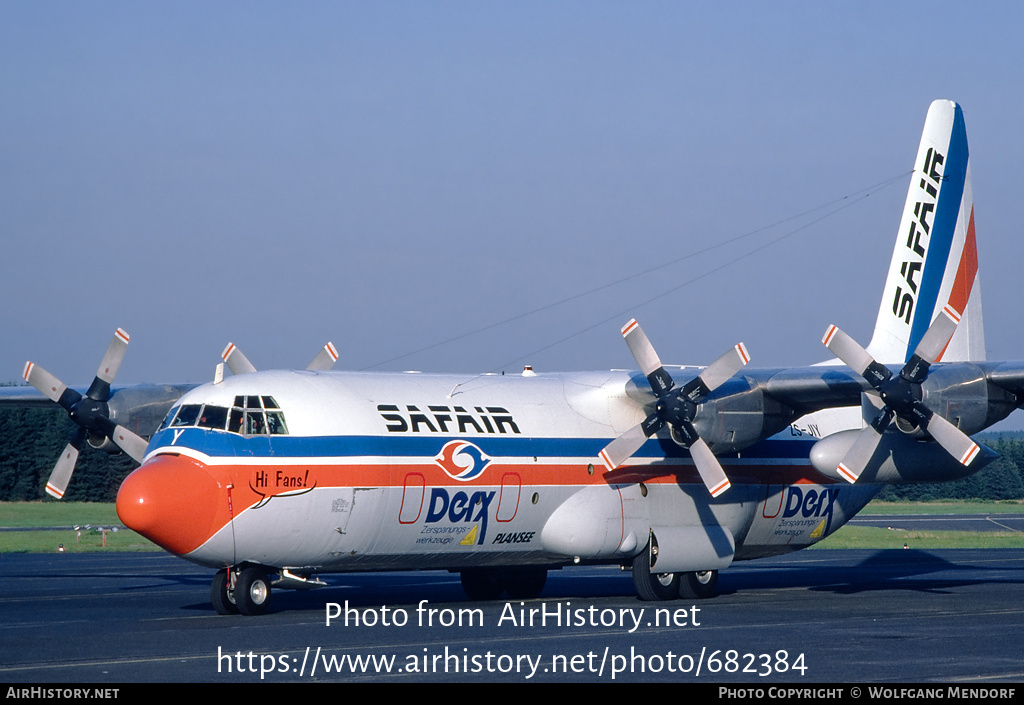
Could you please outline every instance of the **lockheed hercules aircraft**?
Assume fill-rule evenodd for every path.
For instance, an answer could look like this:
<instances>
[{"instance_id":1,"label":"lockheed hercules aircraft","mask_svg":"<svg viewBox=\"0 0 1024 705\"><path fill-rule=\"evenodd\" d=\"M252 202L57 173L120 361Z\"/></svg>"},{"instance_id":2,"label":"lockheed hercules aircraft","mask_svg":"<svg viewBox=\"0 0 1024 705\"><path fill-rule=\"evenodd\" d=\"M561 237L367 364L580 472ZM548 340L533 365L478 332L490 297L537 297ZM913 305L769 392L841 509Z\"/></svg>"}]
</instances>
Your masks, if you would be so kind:
<instances>
[{"instance_id":1,"label":"lockheed hercules aircraft","mask_svg":"<svg viewBox=\"0 0 1024 705\"><path fill-rule=\"evenodd\" d=\"M83 393L70 389L36 364L27 363L24 377L43 397L61 404L79 425L46 486L50 495L62 496L83 443L125 452L142 464L121 485L115 506L124 524L178 556L216 571L210 589L218 613L260 614L269 608L272 590L323 586L318 575L335 572L434 569L456 570L470 599L530 598L542 592L548 571L580 563L630 566L638 596L645 600L712 597L720 571L734 562L799 550L829 536L863 508L885 483L944 481L972 474L997 456L968 437L1003 419L1024 401L1024 363L986 362L967 139L962 111L954 102L935 101L928 112L872 338L866 348L832 325L822 342L837 360L806 367L754 370L741 343L704 368L665 365L636 320L621 330L640 370L508 375L385 374L330 371L338 352L329 343L304 371L258 371L233 344L223 352L224 364L212 383L186 387L111 387L129 338L122 330L115 335L92 386ZM34 401L15 389L4 398L9 404Z\"/></svg>"}]
</instances>

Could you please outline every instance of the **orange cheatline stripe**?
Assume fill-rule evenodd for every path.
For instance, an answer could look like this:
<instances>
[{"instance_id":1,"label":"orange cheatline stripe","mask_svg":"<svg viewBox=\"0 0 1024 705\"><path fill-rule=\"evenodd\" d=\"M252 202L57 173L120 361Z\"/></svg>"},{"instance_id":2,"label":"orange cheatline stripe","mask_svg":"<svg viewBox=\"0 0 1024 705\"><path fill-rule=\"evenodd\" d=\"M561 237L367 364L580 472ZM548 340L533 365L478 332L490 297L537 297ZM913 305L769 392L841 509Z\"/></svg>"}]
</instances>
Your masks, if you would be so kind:
<instances>
[{"instance_id":1,"label":"orange cheatline stripe","mask_svg":"<svg viewBox=\"0 0 1024 705\"><path fill-rule=\"evenodd\" d=\"M957 272L947 305L957 312L965 312L978 271L978 265L973 208L972 207L966 237ZM941 361L945 353L945 348L936 360Z\"/></svg>"}]
</instances>

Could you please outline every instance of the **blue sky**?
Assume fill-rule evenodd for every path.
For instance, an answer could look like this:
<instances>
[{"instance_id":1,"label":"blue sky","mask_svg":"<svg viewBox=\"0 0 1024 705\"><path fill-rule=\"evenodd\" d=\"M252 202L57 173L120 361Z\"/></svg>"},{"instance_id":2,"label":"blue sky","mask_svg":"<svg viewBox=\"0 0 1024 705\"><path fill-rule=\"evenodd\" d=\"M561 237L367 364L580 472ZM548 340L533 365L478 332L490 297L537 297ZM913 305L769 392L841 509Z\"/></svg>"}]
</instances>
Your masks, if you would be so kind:
<instances>
[{"instance_id":1,"label":"blue sky","mask_svg":"<svg viewBox=\"0 0 1024 705\"><path fill-rule=\"evenodd\" d=\"M124 327L133 339L117 382L208 381L225 343L235 341L258 367L303 367L327 339L341 350L340 368L469 372L633 367L618 328L637 316L666 363L705 364L742 339L758 366L803 365L829 357L819 340L830 322L868 342L927 106L937 97L959 101L968 123L989 359L1022 359L1019 266L1024 257L1017 216L1024 150L1020 29L1024 7L1015 3L582 2L31 3L0 1L0 288L0 380L16 380L29 358L71 383L88 383L115 328ZM815 223L828 209L794 217L846 197L845 208ZM862 190L892 181L864 200Z\"/></svg>"}]
</instances>

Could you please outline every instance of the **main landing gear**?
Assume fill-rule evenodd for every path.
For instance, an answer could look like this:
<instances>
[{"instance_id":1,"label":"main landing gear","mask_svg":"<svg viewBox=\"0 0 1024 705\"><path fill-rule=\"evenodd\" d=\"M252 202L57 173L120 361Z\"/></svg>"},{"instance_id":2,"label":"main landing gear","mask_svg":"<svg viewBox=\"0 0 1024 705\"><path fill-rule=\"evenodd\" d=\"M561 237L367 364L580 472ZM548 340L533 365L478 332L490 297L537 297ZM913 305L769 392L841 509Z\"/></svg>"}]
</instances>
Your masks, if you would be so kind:
<instances>
[{"instance_id":1,"label":"main landing gear","mask_svg":"<svg viewBox=\"0 0 1024 705\"><path fill-rule=\"evenodd\" d=\"M266 571L258 565L244 565L233 569L222 569L215 575L211 585L211 601L218 614L226 615L231 614L258 615L267 612L271 595L271 583Z\"/></svg>"},{"instance_id":2,"label":"main landing gear","mask_svg":"<svg viewBox=\"0 0 1024 705\"><path fill-rule=\"evenodd\" d=\"M718 570L677 573L651 573L649 550L644 550L633 559L632 572L635 589L640 599L647 601L659 601L679 598L691 600L714 597L717 593Z\"/></svg>"}]
</instances>

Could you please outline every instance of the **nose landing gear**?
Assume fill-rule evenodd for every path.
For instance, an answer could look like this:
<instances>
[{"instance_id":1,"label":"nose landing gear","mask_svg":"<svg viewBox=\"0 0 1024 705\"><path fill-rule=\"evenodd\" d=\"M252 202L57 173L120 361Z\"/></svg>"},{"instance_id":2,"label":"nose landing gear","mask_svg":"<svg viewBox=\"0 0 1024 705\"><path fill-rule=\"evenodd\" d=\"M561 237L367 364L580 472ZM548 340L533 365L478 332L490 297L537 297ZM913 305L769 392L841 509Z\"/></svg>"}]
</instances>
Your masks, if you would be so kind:
<instances>
[{"instance_id":1,"label":"nose landing gear","mask_svg":"<svg viewBox=\"0 0 1024 705\"><path fill-rule=\"evenodd\" d=\"M216 612L223 615L231 614L256 615L264 614L268 609L271 596L271 583L266 571L259 566L245 565L237 569L224 568L217 572L211 584L211 601Z\"/></svg>"}]
</instances>

